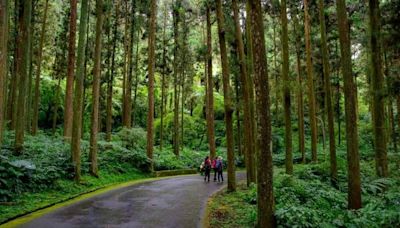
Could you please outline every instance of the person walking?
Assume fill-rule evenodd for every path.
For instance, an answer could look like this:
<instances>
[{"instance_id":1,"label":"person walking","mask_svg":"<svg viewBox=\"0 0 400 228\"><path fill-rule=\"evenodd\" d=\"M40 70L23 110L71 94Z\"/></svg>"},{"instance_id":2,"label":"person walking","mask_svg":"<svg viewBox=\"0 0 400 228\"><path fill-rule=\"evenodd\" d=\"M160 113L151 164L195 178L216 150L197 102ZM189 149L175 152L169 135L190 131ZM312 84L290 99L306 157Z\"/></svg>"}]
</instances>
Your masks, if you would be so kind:
<instances>
[{"instance_id":1,"label":"person walking","mask_svg":"<svg viewBox=\"0 0 400 228\"><path fill-rule=\"evenodd\" d=\"M219 156L216 162L216 168L218 175L218 181L219 183L221 179L222 183L224 181L223 178L223 161L221 156Z\"/></svg>"},{"instance_id":2,"label":"person walking","mask_svg":"<svg viewBox=\"0 0 400 228\"><path fill-rule=\"evenodd\" d=\"M214 172L214 182L218 181L217 180L217 170L216 166L217 158L213 158L212 161L211 167Z\"/></svg>"},{"instance_id":3,"label":"person walking","mask_svg":"<svg viewBox=\"0 0 400 228\"><path fill-rule=\"evenodd\" d=\"M204 168L205 172L204 181L207 181L207 177L208 179L208 183L210 180L211 165L211 161L209 157L210 156L207 156L204 161Z\"/></svg>"}]
</instances>

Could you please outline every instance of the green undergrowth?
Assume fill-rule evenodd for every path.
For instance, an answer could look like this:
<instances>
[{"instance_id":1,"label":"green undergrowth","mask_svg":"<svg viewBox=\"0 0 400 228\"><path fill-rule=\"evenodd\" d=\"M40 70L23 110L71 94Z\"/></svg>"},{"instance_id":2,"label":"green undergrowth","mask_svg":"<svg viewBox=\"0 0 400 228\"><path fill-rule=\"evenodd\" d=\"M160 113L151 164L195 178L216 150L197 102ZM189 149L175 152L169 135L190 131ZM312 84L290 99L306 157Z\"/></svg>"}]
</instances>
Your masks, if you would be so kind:
<instances>
[{"instance_id":1,"label":"green undergrowth","mask_svg":"<svg viewBox=\"0 0 400 228\"><path fill-rule=\"evenodd\" d=\"M89 176L83 176L81 184L79 184L67 179L62 179L56 180L52 186L43 191L31 192L26 192L18 196L14 197L12 202L4 203L0 203L0 224L5 222L11 219L25 214L39 209L65 201L85 193L91 192L104 187L124 182L146 178L148 175L141 172L136 169L130 168L125 173L119 174L116 173L112 174L100 171L100 178L97 178Z\"/></svg>"},{"instance_id":2,"label":"green undergrowth","mask_svg":"<svg viewBox=\"0 0 400 228\"><path fill-rule=\"evenodd\" d=\"M335 188L330 184L327 162L316 164L296 165L294 175L290 176L285 174L283 168L275 168L274 177L275 215L278 227L400 227L400 181L398 169L391 173L391 178L379 178L371 177L370 172L375 168L368 162L362 162L362 192L363 208L356 211L347 210L347 183L345 177L345 172L339 172L339 185ZM257 194L255 185L248 187L243 185L238 187L238 191L231 193L222 193L213 198L210 204L210 227L255 227L257 215Z\"/></svg>"}]
</instances>

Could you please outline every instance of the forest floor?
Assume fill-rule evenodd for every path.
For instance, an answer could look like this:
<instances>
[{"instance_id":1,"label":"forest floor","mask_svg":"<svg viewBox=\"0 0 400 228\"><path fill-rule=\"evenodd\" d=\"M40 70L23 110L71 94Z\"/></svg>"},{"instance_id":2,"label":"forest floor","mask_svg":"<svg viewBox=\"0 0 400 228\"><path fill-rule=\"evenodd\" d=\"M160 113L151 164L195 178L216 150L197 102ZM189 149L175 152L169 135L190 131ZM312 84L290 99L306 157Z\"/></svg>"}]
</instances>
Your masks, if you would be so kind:
<instances>
[{"instance_id":1,"label":"forest floor","mask_svg":"<svg viewBox=\"0 0 400 228\"><path fill-rule=\"evenodd\" d=\"M111 227L161 227L200 227L203 213L208 199L211 195L224 187L226 183L211 182L205 183L200 175L183 176L163 179L155 181L140 183L110 191L72 204L47 213L42 216L32 220L23 224L19 223L20 227ZM237 173L238 180L245 180L245 173Z\"/></svg>"}]
</instances>

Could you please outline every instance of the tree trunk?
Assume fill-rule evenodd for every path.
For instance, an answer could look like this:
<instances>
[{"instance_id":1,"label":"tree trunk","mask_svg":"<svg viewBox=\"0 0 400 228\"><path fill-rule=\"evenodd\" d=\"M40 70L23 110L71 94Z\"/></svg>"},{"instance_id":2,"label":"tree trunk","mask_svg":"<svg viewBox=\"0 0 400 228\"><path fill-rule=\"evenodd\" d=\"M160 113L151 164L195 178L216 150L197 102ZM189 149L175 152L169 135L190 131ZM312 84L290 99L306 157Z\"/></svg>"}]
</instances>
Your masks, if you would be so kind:
<instances>
[{"instance_id":1,"label":"tree trunk","mask_svg":"<svg viewBox=\"0 0 400 228\"><path fill-rule=\"evenodd\" d=\"M316 110L316 104L314 90L314 84L313 67L312 62L311 39L311 33L310 16L308 10L308 0L304 0L304 5L305 23L304 21L305 29L306 51L307 67L308 87L309 109L309 113L311 129L311 145L312 161L317 162L317 133Z\"/></svg>"},{"instance_id":2,"label":"tree trunk","mask_svg":"<svg viewBox=\"0 0 400 228\"><path fill-rule=\"evenodd\" d=\"M281 32L282 48L282 58L283 62L282 69L282 76L284 84L283 93L285 124L285 165L287 174L293 174L293 164L292 141L292 136L291 113L291 97L290 90L289 67L289 47L288 43L289 41L288 34L287 17L286 0L281 0L281 22L282 28Z\"/></svg>"},{"instance_id":3,"label":"tree trunk","mask_svg":"<svg viewBox=\"0 0 400 228\"><path fill-rule=\"evenodd\" d=\"M76 63L77 67L76 74L75 86L74 107L73 117L72 138L71 149L73 161L75 176L74 178L76 182L80 182L81 172L81 158L80 143L82 131L82 119L84 79L85 78L84 71L84 66L86 57L86 53L85 51L87 43L86 34L87 30L88 18L88 0L82 0L81 5L81 15L79 27L79 36L77 54L77 59Z\"/></svg>"},{"instance_id":4,"label":"tree trunk","mask_svg":"<svg viewBox=\"0 0 400 228\"><path fill-rule=\"evenodd\" d=\"M73 110L73 93L74 87L73 89L75 74L74 76L75 66L75 54L76 40L77 18L77 0L70 0L71 13L70 14L69 28L68 61L66 87L64 119L64 137L68 140L71 138L72 134Z\"/></svg>"},{"instance_id":5,"label":"tree trunk","mask_svg":"<svg viewBox=\"0 0 400 228\"><path fill-rule=\"evenodd\" d=\"M331 180L334 185L337 181L337 170L336 151L334 125L333 109L331 97L332 97L331 90L329 57L328 54L327 40L326 36L325 13L324 0L318 0L321 38L321 43L323 63L324 84L325 90L325 96L326 100L325 102L328 119L329 144L330 158L330 168Z\"/></svg>"},{"instance_id":6,"label":"tree trunk","mask_svg":"<svg viewBox=\"0 0 400 228\"><path fill-rule=\"evenodd\" d=\"M359 159L358 140L357 117L356 111L357 107L353 75L352 73L351 52L350 48L351 46L349 32L348 16L347 16L345 0L337 0L336 4L338 20L338 26L340 43L341 57L342 71L344 83L345 105L346 127L347 158L348 164L348 209L357 209L361 208L361 189L360 170Z\"/></svg>"},{"instance_id":7,"label":"tree trunk","mask_svg":"<svg viewBox=\"0 0 400 228\"><path fill-rule=\"evenodd\" d=\"M115 58L117 42L118 30L119 10L119 6L118 1L115 7L115 21L113 27L113 41L111 57L111 67L107 85L107 103L106 108L107 112L106 123L106 139L107 141L111 141L112 122L112 118L113 98L113 85L115 69ZM111 16L110 19L111 21Z\"/></svg>"},{"instance_id":8,"label":"tree trunk","mask_svg":"<svg viewBox=\"0 0 400 228\"><path fill-rule=\"evenodd\" d=\"M206 101L206 108L207 130L208 142L210 151L210 155L211 159L216 157L215 135L214 124L214 99L213 92L214 84L213 86L212 55L212 46L211 15L211 8L210 4L207 4L206 14L207 22L207 53L206 57L207 67L206 73L207 77L206 82L207 82Z\"/></svg>"},{"instance_id":9,"label":"tree trunk","mask_svg":"<svg viewBox=\"0 0 400 228\"><path fill-rule=\"evenodd\" d=\"M91 123L90 146L89 158L90 166L90 174L94 176L98 177L97 154L98 148L97 143L97 139L99 116L99 101L100 89L101 67L101 60L102 38L102 29L104 17L103 13L103 0L97 0L96 7L97 22L96 23L96 36L95 43L94 62L93 77L92 100L92 110Z\"/></svg>"},{"instance_id":10,"label":"tree trunk","mask_svg":"<svg viewBox=\"0 0 400 228\"><path fill-rule=\"evenodd\" d=\"M7 67L8 57L8 22L9 4L9 0L0 0L0 147L3 139L3 133L5 121L5 111L6 81L8 69Z\"/></svg>"},{"instance_id":11,"label":"tree trunk","mask_svg":"<svg viewBox=\"0 0 400 228\"><path fill-rule=\"evenodd\" d=\"M29 57L29 41L31 37L29 26L31 25L32 9L32 0L25 0L23 3L23 13L20 17L18 27L19 25L18 41L17 45L19 50L17 59L18 63L18 69L17 73L19 80L19 87L17 103L17 116L16 121L15 144L15 154L21 154L23 149L24 137L25 126L26 104L26 91L28 75Z\"/></svg>"},{"instance_id":12,"label":"tree trunk","mask_svg":"<svg viewBox=\"0 0 400 228\"><path fill-rule=\"evenodd\" d=\"M178 58L179 42L179 31L180 13L178 7L180 7L180 0L177 0L175 4L176 4L174 8L173 14L174 26L174 60L173 64L174 72L174 125L173 142L174 154L179 157L179 105L178 84L178 77L179 71L178 73L179 66L178 68L179 62Z\"/></svg>"},{"instance_id":13,"label":"tree trunk","mask_svg":"<svg viewBox=\"0 0 400 228\"><path fill-rule=\"evenodd\" d=\"M306 163L305 148L305 139L304 118L304 114L303 87L302 77L301 60L301 53L300 48L301 40L298 28L299 27L299 23L298 18L299 13L296 9L296 14L292 15L293 21L295 38L296 58L296 70L298 83L297 96L297 104L298 126L298 133L299 133L298 137L299 150L301 154L302 162L304 164Z\"/></svg>"},{"instance_id":14,"label":"tree trunk","mask_svg":"<svg viewBox=\"0 0 400 228\"><path fill-rule=\"evenodd\" d=\"M15 77L10 81L11 87L10 92L8 97L7 106L7 119L10 120L10 130L15 130L16 125L17 105L15 105L17 102L18 89L19 81L18 69L19 65L18 57L20 54L18 53L22 50L21 49L18 45L15 45L14 48L13 65L13 69L14 71L12 76ZM19 32L18 24L22 14L23 13L20 0L15 0L14 3L14 19L15 37L14 35L15 44L18 44Z\"/></svg>"},{"instance_id":15,"label":"tree trunk","mask_svg":"<svg viewBox=\"0 0 400 228\"><path fill-rule=\"evenodd\" d=\"M383 91L384 87L383 85L384 81L382 70L381 44L380 25L380 21L379 0L369 0L369 12L371 56L371 83L373 94L373 102L374 124L373 128L374 132L375 159L376 163L376 174L380 177L387 177L389 173L388 172L387 149L387 141L385 135L386 131L385 120L384 100L385 96Z\"/></svg>"},{"instance_id":16,"label":"tree trunk","mask_svg":"<svg viewBox=\"0 0 400 228\"><path fill-rule=\"evenodd\" d=\"M232 116L233 114L233 110L231 97L231 93L229 73L229 68L227 54L226 45L225 32L224 17L222 7L222 0L216 0L217 21L218 27L219 42L220 48L222 68L224 98L225 119L227 152L228 174L228 191L235 191L236 189L235 173L234 154L234 147L233 124Z\"/></svg>"},{"instance_id":17,"label":"tree trunk","mask_svg":"<svg viewBox=\"0 0 400 228\"><path fill-rule=\"evenodd\" d=\"M54 136L56 132L57 121L58 115L58 110L59 106L58 102L61 90L60 86L62 77L59 77L58 80L57 87L55 89L55 97L53 97L54 101L54 106L52 112L53 110L52 129L52 135Z\"/></svg>"},{"instance_id":18,"label":"tree trunk","mask_svg":"<svg viewBox=\"0 0 400 228\"><path fill-rule=\"evenodd\" d=\"M149 26L149 32L148 45L149 49L148 58L148 70L149 74L148 95L148 105L147 128L147 156L151 161L151 170L153 170L153 161L152 163L153 155L153 142L154 138L153 134L154 128L153 124L154 120L154 85L155 63L155 58L156 36L156 21L157 11L156 0L151 0L150 7L151 12Z\"/></svg>"},{"instance_id":19,"label":"tree trunk","mask_svg":"<svg viewBox=\"0 0 400 228\"><path fill-rule=\"evenodd\" d=\"M252 33L253 53L255 81L257 100L257 109L259 125L258 130L259 136L258 140L259 148L257 167L257 196L258 208L257 227L275 227L274 210L273 179L273 172L272 155L270 146L271 140L271 125L270 106L268 74L265 43L263 19L263 15L260 0L253 0L249 2L252 21Z\"/></svg>"},{"instance_id":20,"label":"tree trunk","mask_svg":"<svg viewBox=\"0 0 400 228\"><path fill-rule=\"evenodd\" d=\"M251 100L251 93L253 93L252 89L250 85L252 82L249 76L246 63L246 58L244 50L244 46L242 36L239 19L239 9L238 5L237 0L232 0L232 7L234 15L235 27L235 36L237 45L239 62L240 72L240 78L242 86L243 102L244 128L244 148L245 160L247 175L247 185L256 181L254 169L254 158L255 151L254 128L253 123L251 119L255 117L251 115L251 106L253 102Z\"/></svg>"},{"instance_id":21,"label":"tree trunk","mask_svg":"<svg viewBox=\"0 0 400 228\"><path fill-rule=\"evenodd\" d=\"M49 0L46 0L45 5L44 13L41 30L40 41L38 53L37 64L37 69L35 83L35 91L33 109L32 131L32 135L36 135L37 134L38 126L39 104L40 92L40 84L41 70L41 66L43 50L45 36L46 30L47 14L48 12Z\"/></svg>"},{"instance_id":22,"label":"tree trunk","mask_svg":"<svg viewBox=\"0 0 400 228\"><path fill-rule=\"evenodd\" d=\"M253 81L254 74L253 65L253 50L251 26L252 22L250 16L246 20L246 28L247 50L247 64L248 70L247 79L249 87L250 101L250 117L252 133L251 143L253 146L253 153L249 155L249 166L251 170L250 179L252 182L256 182L257 177L256 172L257 168L256 163L256 156L259 151L259 145L257 142L258 131L257 126L257 119L255 107L255 93ZM250 2L246 0L246 14L251 16Z\"/></svg>"},{"instance_id":23,"label":"tree trunk","mask_svg":"<svg viewBox=\"0 0 400 228\"><path fill-rule=\"evenodd\" d=\"M160 121L160 151L164 150L163 149L163 141L164 135L163 137L164 123L164 109L165 103L164 105L165 99L165 90L166 78L165 80L167 67L166 55L166 51L167 43L166 36L167 16L167 7L164 7L163 18L163 44L162 59L163 63L162 65L163 67L162 72L161 93L161 100Z\"/></svg>"}]
</instances>

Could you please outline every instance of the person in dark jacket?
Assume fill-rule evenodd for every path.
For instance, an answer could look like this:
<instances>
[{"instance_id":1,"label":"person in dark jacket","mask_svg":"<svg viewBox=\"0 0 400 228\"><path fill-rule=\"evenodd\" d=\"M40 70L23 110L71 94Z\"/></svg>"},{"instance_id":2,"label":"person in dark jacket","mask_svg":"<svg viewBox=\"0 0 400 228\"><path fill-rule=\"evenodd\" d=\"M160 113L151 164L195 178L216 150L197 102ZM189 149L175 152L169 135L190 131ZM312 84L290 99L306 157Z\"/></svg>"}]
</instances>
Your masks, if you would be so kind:
<instances>
[{"instance_id":1,"label":"person in dark jacket","mask_svg":"<svg viewBox=\"0 0 400 228\"><path fill-rule=\"evenodd\" d=\"M204 181L206 181L208 177L208 182L210 181L211 164L211 161L209 157L210 156L207 156L204 161L204 168L205 172Z\"/></svg>"},{"instance_id":2,"label":"person in dark jacket","mask_svg":"<svg viewBox=\"0 0 400 228\"><path fill-rule=\"evenodd\" d=\"M225 181L223 179L223 161L221 156L220 155L216 161L216 167L218 175L218 182L223 181L221 182Z\"/></svg>"}]
</instances>

